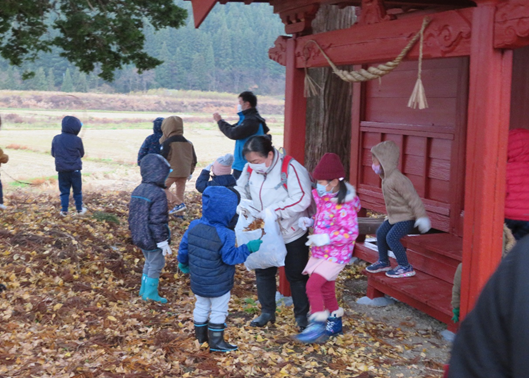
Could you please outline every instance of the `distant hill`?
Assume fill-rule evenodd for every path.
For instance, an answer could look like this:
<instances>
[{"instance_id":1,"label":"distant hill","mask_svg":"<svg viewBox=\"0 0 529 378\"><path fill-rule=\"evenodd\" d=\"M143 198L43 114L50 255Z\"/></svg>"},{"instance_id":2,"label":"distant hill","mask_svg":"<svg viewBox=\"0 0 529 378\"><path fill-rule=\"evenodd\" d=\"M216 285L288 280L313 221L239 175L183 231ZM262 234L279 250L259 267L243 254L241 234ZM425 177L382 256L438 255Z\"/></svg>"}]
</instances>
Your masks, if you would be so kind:
<instances>
[{"instance_id":1,"label":"distant hill","mask_svg":"<svg viewBox=\"0 0 529 378\"><path fill-rule=\"evenodd\" d=\"M135 68L127 67L117 72L115 81L111 83L105 82L94 73L88 75L81 73L64 58L59 56L60 51L44 54L35 63L19 68L10 67L5 60L0 58L0 89L78 92L114 92L127 93L133 91L144 91L155 88L184 89L238 93L244 90L252 90L259 94L280 94L284 92L284 67L268 59L268 49L272 47L277 36L284 33L283 24L268 4L252 4L232 3L216 6L198 30L194 28L190 1L176 0L178 5L189 10L189 18L187 26L177 30L167 29L155 33L150 25L146 26L146 49L149 54L166 62L154 70L138 75ZM26 69L32 69L36 74L33 79L22 81L19 76Z\"/></svg>"}]
</instances>

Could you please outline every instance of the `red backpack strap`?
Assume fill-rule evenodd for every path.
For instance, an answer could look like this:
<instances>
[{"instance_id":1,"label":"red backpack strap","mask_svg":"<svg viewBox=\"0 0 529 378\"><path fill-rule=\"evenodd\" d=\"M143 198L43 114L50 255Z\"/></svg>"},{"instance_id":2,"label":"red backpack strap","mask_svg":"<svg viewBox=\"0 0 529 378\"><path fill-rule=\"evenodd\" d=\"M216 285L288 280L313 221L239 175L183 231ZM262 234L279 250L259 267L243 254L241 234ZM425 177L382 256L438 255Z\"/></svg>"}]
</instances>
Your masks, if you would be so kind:
<instances>
[{"instance_id":1,"label":"red backpack strap","mask_svg":"<svg viewBox=\"0 0 529 378\"><path fill-rule=\"evenodd\" d=\"M288 191L288 187L287 183L288 179L288 170L291 160L292 162L293 157L286 155L283 158L282 166L281 171L281 186L282 184L287 191Z\"/></svg>"},{"instance_id":2,"label":"red backpack strap","mask_svg":"<svg viewBox=\"0 0 529 378\"><path fill-rule=\"evenodd\" d=\"M247 171L249 175L251 175L253 171L253 170L248 164Z\"/></svg>"}]
</instances>

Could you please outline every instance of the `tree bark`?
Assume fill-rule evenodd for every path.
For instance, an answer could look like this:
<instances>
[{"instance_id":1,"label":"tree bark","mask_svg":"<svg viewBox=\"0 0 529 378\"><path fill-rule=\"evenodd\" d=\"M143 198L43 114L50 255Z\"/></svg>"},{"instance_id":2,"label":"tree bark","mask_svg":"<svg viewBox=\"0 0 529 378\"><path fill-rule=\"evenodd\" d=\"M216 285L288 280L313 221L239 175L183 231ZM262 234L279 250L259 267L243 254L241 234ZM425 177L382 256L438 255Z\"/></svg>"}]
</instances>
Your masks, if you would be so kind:
<instances>
[{"instance_id":1,"label":"tree bark","mask_svg":"<svg viewBox=\"0 0 529 378\"><path fill-rule=\"evenodd\" d=\"M352 91L352 85L343 81L333 73L330 67L308 69L309 74L314 81L323 88L320 94L307 98L305 165L309 171L313 170L323 155L327 152L332 152L339 155L347 172L349 172L349 164L351 129ZM313 33L318 33L347 28L356 22L355 8L350 6L343 9L330 5L322 5L316 17L312 23ZM352 66L341 66L340 69L352 70Z\"/></svg>"}]
</instances>

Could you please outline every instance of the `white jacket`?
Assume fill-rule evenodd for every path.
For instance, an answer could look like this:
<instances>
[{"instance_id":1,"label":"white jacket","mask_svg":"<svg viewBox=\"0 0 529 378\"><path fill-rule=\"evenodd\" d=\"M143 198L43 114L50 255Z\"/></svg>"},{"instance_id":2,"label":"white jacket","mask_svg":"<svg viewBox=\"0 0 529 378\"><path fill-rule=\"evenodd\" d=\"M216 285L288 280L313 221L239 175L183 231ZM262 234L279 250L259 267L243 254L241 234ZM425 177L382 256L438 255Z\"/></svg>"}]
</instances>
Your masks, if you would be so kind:
<instances>
[{"instance_id":1,"label":"white jacket","mask_svg":"<svg viewBox=\"0 0 529 378\"><path fill-rule=\"evenodd\" d=\"M281 231L285 243L289 243L299 238L307 232L298 227L298 218L309 216L307 210L310 205L312 200L311 187L311 180L308 171L298 162L293 159L289 163L287 183L288 191L284 187L281 182L282 161L283 156L274 148L274 159L266 174L261 174L254 171L249 174L247 170L249 165L246 164L235 188L241 194L241 198L252 200L255 208L260 211L269 207L274 210L278 218Z\"/></svg>"}]
</instances>

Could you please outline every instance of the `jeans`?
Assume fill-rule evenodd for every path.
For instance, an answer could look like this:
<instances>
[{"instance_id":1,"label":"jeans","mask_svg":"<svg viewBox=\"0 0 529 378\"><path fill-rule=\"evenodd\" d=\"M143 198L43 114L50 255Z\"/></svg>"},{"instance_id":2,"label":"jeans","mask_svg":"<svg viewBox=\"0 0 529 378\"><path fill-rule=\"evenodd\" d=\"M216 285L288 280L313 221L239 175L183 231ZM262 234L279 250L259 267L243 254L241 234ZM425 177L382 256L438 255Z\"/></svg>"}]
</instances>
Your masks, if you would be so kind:
<instances>
[{"instance_id":1,"label":"jeans","mask_svg":"<svg viewBox=\"0 0 529 378\"><path fill-rule=\"evenodd\" d=\"M142 250L145 260L143 271L143 274L147 275L150 278L159 279L162 270L165 265L165 258L162 253L161 249L153 251L148 251Z\"/></svg>"},{"instance_id":2,"label":"jeans","mask_svg":"<svg viewBox=\"0 0 529 378\"><path fill-rule=\"evenodd\" d=\"M511 230L513 235L516 240L517 241L524 237L524 236L529 234L529 221L513 220L505 218L505 223L510 230Z\"/></svg>"},{"instance_id":3,"label":"jeans","mask_svg":"<svg viewBox=\"0 0 529 378\"><path fill-rule=\"evenodd\" d=\"M229 292L219 297L208 298L195 295L196 299L195 307L193 313L193 318L196 323L203 323L208 321L213 324L224 324L225 321L228 314L228 310L230 297L230 292Z\"/></svg>"},{"instance_id":4,"label":"jeans","mask_svg":"<svg viewBox=\"0 0 529 378\"><path fill-rule=\"evenodd\" d=\"M302 273L308 261L309 247L305 245L307 238L307 233L296 240L286 244L287 254L285 260L285 269L286 277L290 284L294 309L294 314L296 318L306 316L309 310L309 303L306 292L307 275L303 275ZM275 298L276 290L276 282L277 266L265 269L255 269L258 298L263 313L275 314L276 304Z\"/></svg>"},{"instance_id":5,"label":"jeans","mask_svg":"<svg viewBox=\"0 0 529 378\"><path fill-rule=\"evenodd\" d=\"M1 180L0 181L0 205L3 204L3 190Z\"/></svg>"},{"instance_id":6,"label":"jeans","mask_svg":"<svg viewBox=\"0 0 529 378\"><path fill-rule=\"evenodd\" d=\"M378 228L376 233L377 237L377 244L379 255L379 261L389 263L388 250L391 249L395 255L399 265L406 267L409 265L406 254L406 250L400 241L400 239L410 233L414 228L415 221L413 220L398 222L392 225L386 219L383 224Z\"/></svg>"},{"instance_id":7,"label":"jeans","mask_svg":"<svg viewBox=\"0 0 529 378\"><path fill-rule=\"evenodd\" d=\"M232 174L235 178L237 180L239 179L242 173L242 171L234 169L233 168L233 172Z\"/></svg>"},{"instance_id":8,"label":"jeans","mask_svg":"<svg viewBox=\"0 0 529 378\"><path fill-rule=\"evenodd\" d=\"M61 209L64 213L68 211L70 192L70 188L74 189L73 190L73 197L75 202L76 210L81 211L83 207L82 196L82 179L80 171L70 171L66 172L58 172L58 181L60 193L61 205Z\"/></svg>"}]
</instances>

